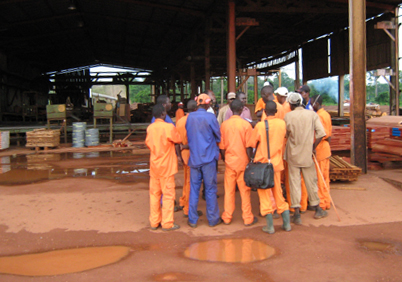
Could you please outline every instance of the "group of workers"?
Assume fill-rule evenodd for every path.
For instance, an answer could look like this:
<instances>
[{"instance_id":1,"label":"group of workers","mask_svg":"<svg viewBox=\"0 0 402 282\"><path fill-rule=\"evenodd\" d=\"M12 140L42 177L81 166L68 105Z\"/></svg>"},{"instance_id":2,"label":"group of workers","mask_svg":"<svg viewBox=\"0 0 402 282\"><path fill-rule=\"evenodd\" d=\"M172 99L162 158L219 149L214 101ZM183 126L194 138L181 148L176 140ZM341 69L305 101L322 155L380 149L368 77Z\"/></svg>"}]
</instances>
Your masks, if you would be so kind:
<instances>
[{"instance_id":1,"label":"group of workers","mask_svg":"<svg viewBox=\"0 0 402 282\"><path fill-rule=\"evenodd\" d=\"M270 234L275 233L273 219L282 216L283 221L282 230L291 231L291 223L301 224L301 214L310 209L315 211L314 218L319 219L327 216L326 210L330 209L329 176L330 139L332 128L330 115L322 108L322 96L309 97L310 88L306 85L301 86L296 92L289 92L284 86L274 90L273 86L268 85L261 88L261 98L256 105L255 113L260 121L253 121L249 110L246 106L247 96L243 92L227 94L227 105L221 107L217 116L212 107L216 97L210 89L187 103L188 115L184 114L182 102L176 112L176 126L167 114L171 107L171 102L166 95L159 96L153 110L153 119L147 130L146 144L150 149L150 229L155 230L160 227L165 231L175 230L181 227L174 222L174 211L182 210L189 226L195 229L202 212L198 208L201 187L203 182L206 204L206 215L210 228L222 223L230 225L235 208L235 195L237 188L241 198L242 218L245 226L250 226L258 222L257 216L253 216L250 198L251 188L245 185L244 174L246 167L250 161L265 163L271 162L274 169L274 187L270 189L258 189L260 215L266 218L266 224L262 230ZM217 171L219 155L225 164L224 183L224 211L220 215L217 197ZM175 183L174 176L178 170L178 162L183 163L184 177L183 194L175 207ZM283 195L286 189L286 200ZM268 143L270 156L268 157Z\"/></svg>"}]
</instances>

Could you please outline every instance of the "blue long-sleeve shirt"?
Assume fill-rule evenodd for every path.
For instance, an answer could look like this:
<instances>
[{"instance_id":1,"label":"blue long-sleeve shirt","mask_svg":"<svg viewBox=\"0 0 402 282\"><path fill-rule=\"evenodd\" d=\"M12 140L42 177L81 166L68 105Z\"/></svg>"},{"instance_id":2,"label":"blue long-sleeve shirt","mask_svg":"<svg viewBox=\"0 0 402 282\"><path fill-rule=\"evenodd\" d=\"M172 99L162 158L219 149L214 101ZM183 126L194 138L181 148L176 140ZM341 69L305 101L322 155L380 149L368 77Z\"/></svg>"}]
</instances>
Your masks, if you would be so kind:
<instances>
[{"instance_id":1,"label":"blue long-sleeve shirt","mask_svg":"<svg viewBox=\"0 0 402 282\"><path fill-rule=\"evenodd\" d=\"M165 122L170 123L174 125L175 125L171 118L167 115L166 114ZM151 121L151 123L154 123L155 119L155 117L153 117Z\"/></svg>"},{"instance_id":2,"label":"blue long-sleeve shirt","mask_svg":"<svg viewBox=\"0 0 402 282\"><path fill-rule=\"evenodd\" d=\"M221 138L219 124L214 114L208 113L204 108L199 108L198 110L189 114L186 122L186 126L190 156L188 163L189 166L193 168L197 168L219 158L219 148L217 143L219 143Z\"/></svg>"}]
</instances>

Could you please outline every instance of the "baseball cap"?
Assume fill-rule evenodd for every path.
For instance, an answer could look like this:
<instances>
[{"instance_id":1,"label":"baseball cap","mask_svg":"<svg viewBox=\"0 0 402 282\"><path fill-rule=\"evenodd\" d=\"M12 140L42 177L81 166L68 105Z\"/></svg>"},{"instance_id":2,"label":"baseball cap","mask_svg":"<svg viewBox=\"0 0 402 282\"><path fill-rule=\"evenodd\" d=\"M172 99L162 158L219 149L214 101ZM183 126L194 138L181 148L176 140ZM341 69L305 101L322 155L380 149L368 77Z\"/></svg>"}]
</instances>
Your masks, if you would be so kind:
<instances>
[{"instance_id":1,"label":"baseball cap","mask_svg":"<svg viewBox=\"0 0 402 282\"><path fill-rule=\"evenodd\" d=\"M300 105L300 104L302 100L302 98L300 94L295 92L290 92L289 94L288 92L287 100L290 104L295 105Z\"/></svg>"},{"instance_id":2,"label":"baseball cap","mask_svg":"<svg viewBox=\"0 0 402 282\"><path fill-rule=\"evenodd\" d=\"M280 87L274 91L275 94L286 97L288 96L288 89L285 87Z\"/></svg>"},{"instance_id":3,"label":"baseball cap","mask_svg":"<svg viewBox=\"0 0 402 282\"><path fill-rule=\"evenodd\" d=\"M231 99L235 99L236 98L236 94L233 92L229 92L227 96L229 100Z\"/></svg>"},{"instance_id":4,"label":"baseball cap","mask_svg":"<svg viewBox=\"0 0 402 282\"><path fill-rule=\"evenodd\" d=\"M179 102L178 105L183 105L183 102Z\"/></svg>"},{"instance_id":5,"label":"baseball cap","mask_svg":"<svg viewBox=\"0 0 402 282\"><path fill-rule=\"evenodd\" d=\"M207 94L203 93L201 94L194 99L197 101L197 106L201 104L209 104L211 100L211 99Z\"/></svg>"},{"instance_id":6,"label":"baseball cap","mask_svg":"<svg viewBox=\"0 0 402 282\"><path fill-rule=\"evenodd\" d=\"M300 86L298 90L295 92L300 92L298 93L305 92L310 92L310 87L307 85L304 85Z\"/></svg>"}]
</instances>

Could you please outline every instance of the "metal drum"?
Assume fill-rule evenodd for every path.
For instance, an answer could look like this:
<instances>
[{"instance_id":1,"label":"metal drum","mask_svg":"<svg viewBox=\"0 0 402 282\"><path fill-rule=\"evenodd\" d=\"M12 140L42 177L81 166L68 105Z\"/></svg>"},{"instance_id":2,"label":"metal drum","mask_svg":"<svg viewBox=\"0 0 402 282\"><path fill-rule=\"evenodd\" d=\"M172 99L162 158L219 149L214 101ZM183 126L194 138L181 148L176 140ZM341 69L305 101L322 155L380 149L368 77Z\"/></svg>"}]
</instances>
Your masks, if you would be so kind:
<instances>
[{"instance_id":1,"label":"metal drum","mask_svg":"<svg viewBox=\"0 0 402 282\"><path fill-rule=\"evenodd\" d=\"M97 128L91 128L93 129L89 129L85 130L85 146L95 146L99 145L99 129Z\"/></svg>"},{"instance_id":2,"label":"metal drum","mask_svg":"<svg viewBox=\"0 0 402 282\"><path fill-rule=\"evenodd\" d=\"M73 131L72 146L75 147L84 147L85 139L86 122L74 122L73 125Z\"/></svg>"}]
</instances>

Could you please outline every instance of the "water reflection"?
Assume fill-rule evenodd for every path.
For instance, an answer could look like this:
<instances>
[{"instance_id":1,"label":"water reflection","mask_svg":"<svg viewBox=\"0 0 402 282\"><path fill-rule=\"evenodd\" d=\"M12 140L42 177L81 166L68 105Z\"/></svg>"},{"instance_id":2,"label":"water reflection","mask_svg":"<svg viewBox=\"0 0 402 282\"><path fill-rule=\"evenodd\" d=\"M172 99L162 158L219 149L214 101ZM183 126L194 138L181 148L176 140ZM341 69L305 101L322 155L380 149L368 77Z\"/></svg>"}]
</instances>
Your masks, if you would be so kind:
<instances>
[{"instance_id":1,"label":"water reflection","mask_svg":"<svg viewBox=\"0 0 402 282\"><path fill-rule=\"evenodd\" d=\"M192 244L185 250L184 255L189 258L197 260L216 262L237 262L244 263L262 260L272 257L275 253L275 249L267 244L247 238L245 239L225 239L202 242Z\"/></svg>"},{"instance_id":2,"label":"water reflection","mask_svg":"<svg viewBox=\"0 0 402 282\"><path fill-rule=\"evenodd\" d=\"M84 271L117 262L129 254L130 248L123 246L107 246L105 247L95 247L72 249L52 251L43 253L20 255L16 256L0 257L0 273L9 274L28 276L50 276Z\"/></svg>"}]
</instances>

